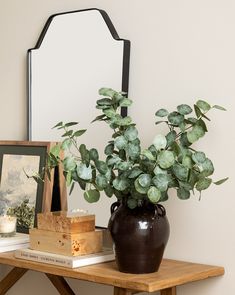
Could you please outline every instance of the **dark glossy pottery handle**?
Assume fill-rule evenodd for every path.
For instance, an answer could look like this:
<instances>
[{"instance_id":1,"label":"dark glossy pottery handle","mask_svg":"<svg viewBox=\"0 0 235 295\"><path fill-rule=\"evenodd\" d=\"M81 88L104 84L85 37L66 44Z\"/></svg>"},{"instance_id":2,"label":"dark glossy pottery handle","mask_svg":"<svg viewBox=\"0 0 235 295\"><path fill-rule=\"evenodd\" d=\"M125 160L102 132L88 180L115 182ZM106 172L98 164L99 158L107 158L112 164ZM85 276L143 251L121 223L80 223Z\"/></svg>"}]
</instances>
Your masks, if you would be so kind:
<instances>
[{"instance_id":1,"label":"dark glossy pottery handle","mask_svg":"<svg viewBox=\"0 0 235 295\"><path fill-rule=\"evenodd\" d=\"M164 217L166 215L166 211L164 207L162 205L158 204L156 205L155 206L155 216L159 216Z\"/></svg>"},{"instance_id":2,"label":"dark glossy pottery handle","mask_svg":"<svg viewBox=\"0 0 235 295\"><path fill-rule=\"evenodd\" d=\"M111 214L112 214L117 210L120 205L120 202L117 201L113 203L110 208Z\"/></svg>"}]
</instances>

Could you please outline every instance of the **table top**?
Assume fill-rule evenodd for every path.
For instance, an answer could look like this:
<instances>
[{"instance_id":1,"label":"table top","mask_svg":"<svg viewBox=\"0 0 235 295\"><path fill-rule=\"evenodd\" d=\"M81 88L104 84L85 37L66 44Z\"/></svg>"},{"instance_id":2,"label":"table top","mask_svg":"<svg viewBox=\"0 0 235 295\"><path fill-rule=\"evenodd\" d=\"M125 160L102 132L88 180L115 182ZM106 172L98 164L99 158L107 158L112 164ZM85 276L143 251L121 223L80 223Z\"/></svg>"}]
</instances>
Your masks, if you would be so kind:
<instances>
[{"instance_id":1,"label":"table top","mask_svg":"<svg viewBox=\"0 0 235 295\"><path fill-rule=\"evenodd\" d=\"M27 260L22 260L14 257L14 252L6 252L4 253L0 253L0 264L4 264L13 266L56 275L70 278L74 278L108 285L139 291L153 292L195 281L206 279L212 277L219 276L224 274L224 269L223 267L180 261L165 259L163 259L159 271L151 274L129 274L118 272L115 262L110 262L92 265L73 269L61 267L54 265L40 263Z\"/></svg>"}]
</instances>

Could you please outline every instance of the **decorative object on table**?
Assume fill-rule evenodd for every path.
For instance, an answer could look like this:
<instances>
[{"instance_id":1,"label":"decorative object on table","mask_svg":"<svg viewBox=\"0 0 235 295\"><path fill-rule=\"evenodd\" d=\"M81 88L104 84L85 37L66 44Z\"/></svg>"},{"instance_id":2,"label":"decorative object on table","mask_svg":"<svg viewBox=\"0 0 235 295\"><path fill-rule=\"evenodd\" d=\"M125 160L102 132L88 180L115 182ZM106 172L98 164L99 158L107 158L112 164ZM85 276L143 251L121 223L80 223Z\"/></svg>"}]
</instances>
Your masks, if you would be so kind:
<instances>
[{"instance_id":1,"label":"decorative object on table","mask_svg":"<svg viewBox=\"0 0 235 295\"><path fill-rule=\"evenodd\" d=\"M0 216L0 236L3 237L11 237L15 235L16 233L16 228L17 220L16 216L9 215L5 214L1 215Z\"/></svg>"},{"instance_id":2,"label":"decorative object on table","mask_svg":"<svg viewBox=\"0 0 235 295\"><path fill-rule=\"evenodd\" d=\"M101 114L92 121L104 121L113 131L112 138L105 147L104 152L107 158L103 162L99 157L98 151L94 148L88 150L84 144L78 144L77 140L86 130L74 130L75 122L64 123L60 122L54 127L63 131L63 142L57 145L50 151L49 158L52 165L49 169L55 165L62 163L67 183L72 189L77 182L84 191L84 198L89 202L97 202L100 197L100 191L104 191L108 197L115 195L118 200L112 207L112 215L108 226L115 245L116 260L120 271L135 273L146 273L153 272L158 270L169 235L169 226L164 207L158 203L167 200L169 189L175 189L180 200L186 200L194 190L198 191L201 199L201 192L209 187L213 182L210 177L214 171L213 162L201 151L197 151L191 146L208 132L205 122L208 118L208 111L213 109L226 110L222 107L217 105L211 106L206 102L199 99L194 106L195 115L192 115L193 109L188 105L184 104L178 105L176 111L169 112L165 109L161 109L156 112L156 118L162 118L155 123L165 123L169 129L167 135L157 134L148 148L142 150L137 129L130 116L122 117L119 113L120 108L130 106L132 102L123 93L107 88L103 88L98 92L104 97L97 101L96 108L101 110ZM219 185L228 179L226 178L213 183ZM59 157L62 149L65 153L65 158Z\"/></svg>"},{"instance_id":3,"label":"decorative object on table","mask_svg":"<svg viewBox=\"0 0 235 295\"><path fill-rule=\"evenodd\" d=\"M46 230L55 232L72 233L74 234L79 233L86 232L90 232L95 230L95 215L88 214L86 211L68 212L70 211L59 211L57 212L51 212L41 213L37 214L37 225L38 229Z\"/></svg>"},{"instance_id":4,"label":"decorative object on table","mask_svg":"<svg viewBox=\"0 0 235 295\"><path fill-rule=\"evenodd\" d=\"M0 237L0 253L3 252L13 251L14 250L23 248L27 248L29 245L29 236L28 234L20 233L16 233L14 236L10 237Z\"/></svg>"},{"instance_id":5,"label":"decorative object on table","mask_svg":"<svg viewBox=\"0 0 235 295\"><path fill-rule=\"evenodd\" d=\"M0 210L0 215L5 212L9 215L15 215L17 218L17 232L28 232L29 229L35 225L35 213L50 210L51 202L53 181L49 182L46 174L44 177L44 182L36 182L27 176L28 174L33 178L37 179L37 174L41 173L46 164L47 154L52 146L50 142L39 142L17 141L0 141ZM52 178L53 171L51 175Z\"/></svg>"},{"instance_id":6,"label":"decorative object on table","mask_svg":"<svg viewBox=\"0 0 235 295\"><path fill-rule=\"evenodd\" d=\"M94 224L96 216L82 213L54 212L51 213L44 213L40 214L38 220L40 225L40 229L36 228L30 230L30 248L34 250L49 252L69 256L75 256L94 253L101 252L102 248L102 230L95 230Z\"/></svg>"},{"instance_id":7,"label":"decorative object on table","mask_svg":"<svg viewBox=\"0 0 235 295\"><path fill-rule=\"evenodd\" d=\"M61 255L47 252L33 250L31 249L21 249L16 251L15 253L15 257L17 258L29 260L34 261L62 266L70 268L75 268L90 265L104 262L111 261L115 259L115 256L113 250L109 248L105 248L107 249L104 249L100 252L86 255L76 256L77 257Z\"/></svg>"}]
</instances>

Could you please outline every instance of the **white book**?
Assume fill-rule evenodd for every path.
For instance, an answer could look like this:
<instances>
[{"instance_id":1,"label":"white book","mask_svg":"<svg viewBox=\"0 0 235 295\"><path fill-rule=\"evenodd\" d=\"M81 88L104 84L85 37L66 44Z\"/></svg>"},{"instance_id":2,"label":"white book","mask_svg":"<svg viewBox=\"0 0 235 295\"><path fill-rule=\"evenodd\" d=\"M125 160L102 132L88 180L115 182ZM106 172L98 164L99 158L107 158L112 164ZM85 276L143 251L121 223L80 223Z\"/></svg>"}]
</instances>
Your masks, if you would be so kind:
<instances>
[{"instance_id":1,"label":"white book","mask_svg":"<svg viewBox=\"0 0 235 295\"><path fill-rule=\"evenodd\" d=\"M75 268L90 265L104 262L111 261L115 259L115 256L113 252L114 251L109 248L105 249L101 252L87 255L83 255L74 257L70 256L66 256L52 253L39 251L30 249L24 249L16 250L15 253L15 257L18 258L28 260L35 261L43 263L52 264L65 267L71 268Z\"/></svg>"},{"instance_id":2,"label":"white book","mask_svg":"<svg viewBox=\"0 0 235 295\"><path fill-rule=\"evenodd\" d=\"M21 244L10 245L4 246L0 246L0 253L6 252L13 251L18 249L27 248L29 247L29 243L19 243Z\"/></svg>"},{"instance_id":3,"label":"white book","mask_svg":"<svg viewBox=\"0 0 235 295\"><path fill-rule=\"evenodd\" d=\"M6 246L8 246L18 244L29 243L29 234L19 233L17 232L14 236L10 237L0 237L0 248Z\"/></svg>"}]
</instances>

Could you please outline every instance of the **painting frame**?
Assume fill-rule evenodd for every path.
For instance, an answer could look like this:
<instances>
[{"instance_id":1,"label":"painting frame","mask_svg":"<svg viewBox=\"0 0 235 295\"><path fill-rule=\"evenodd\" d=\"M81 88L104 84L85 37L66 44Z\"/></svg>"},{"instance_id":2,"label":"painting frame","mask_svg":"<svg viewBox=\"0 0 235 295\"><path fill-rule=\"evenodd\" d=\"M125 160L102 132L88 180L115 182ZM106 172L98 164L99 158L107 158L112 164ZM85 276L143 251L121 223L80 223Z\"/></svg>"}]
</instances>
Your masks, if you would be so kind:
<instances>
[{"instance_id":1,"label":"painting frame","mask_svg":"<svg viewBox=\"0 0 235 295\"><path fill-rule=\"evenodd\" d=\"M8 204L14 200L15 205L17 202L17 197L19 197L19 202L23 202L23 198L25 198L28 208L30 208L31 216L33 213L32 222L33 224L29 226L20 226L18 223L17 232L28 233L30 228L37 226L37 219L36 217L37 213L51 211L53 189L54 183L54 171L51 172L51 181L45 172L43 181L34 181L31 177L27 177L28 173L24 170L23 163L27 163L27 167L33 170L37 167L36 171L32 171L35 173L41 173L46 165L47 156L51 148L55 143L50 142L26 141L0 141L0 196L6 209ZM27 200L26 195L29 196ZM34 206L32 205L34 201Z\"/></svg>"}]
</instances>

